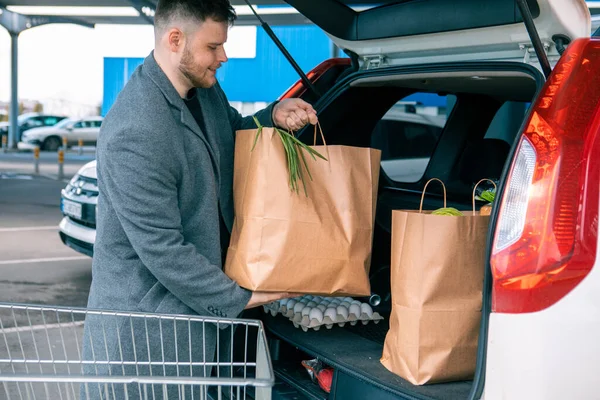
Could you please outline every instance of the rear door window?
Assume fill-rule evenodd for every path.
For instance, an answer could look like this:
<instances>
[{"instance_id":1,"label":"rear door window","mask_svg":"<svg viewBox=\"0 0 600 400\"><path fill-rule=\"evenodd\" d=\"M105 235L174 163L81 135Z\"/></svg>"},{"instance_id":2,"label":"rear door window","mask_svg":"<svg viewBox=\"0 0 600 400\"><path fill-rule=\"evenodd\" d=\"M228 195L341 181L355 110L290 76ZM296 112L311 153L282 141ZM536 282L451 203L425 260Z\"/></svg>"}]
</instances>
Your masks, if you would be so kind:
<instances>
[{"instance_id":1,"label":"rear door window","mask_svg":"<svg viewBox=\"0 0 600 400\"><path fill-rule=\"evenodd\" d=\"M43 123L43 119L40 117L34 117L30 119L25 123L25 128L29 129L32 128L40 127L44 126Z\"/></svg>"},{"instance_id":2,"label":"rear door window","mask_svg":"<svg viewBox=\"0 0 600 400\"><path fill-rule=\"evenodd\" d=\"M377 124L371 136L371 147L380 149L382 153L381 166L386 175L394 181L401 183L411 183L418 182L424 174L446 123L447 116L450 112L455 101L455 95L443 96L426 93L417 93L401 100L392 107Z\"/></svg>"},{"instance_id":3,"label":"rear door window","mask_svg":"<svg viewBox=\"0 0 600 400\"><path fill-rule=\"evenodd\" d=\"M45 117L43 123L46 126L52 126L56 124L60 121L60 118L53 116L47 116L49 117Z\"/></svg>"}]
</instances>

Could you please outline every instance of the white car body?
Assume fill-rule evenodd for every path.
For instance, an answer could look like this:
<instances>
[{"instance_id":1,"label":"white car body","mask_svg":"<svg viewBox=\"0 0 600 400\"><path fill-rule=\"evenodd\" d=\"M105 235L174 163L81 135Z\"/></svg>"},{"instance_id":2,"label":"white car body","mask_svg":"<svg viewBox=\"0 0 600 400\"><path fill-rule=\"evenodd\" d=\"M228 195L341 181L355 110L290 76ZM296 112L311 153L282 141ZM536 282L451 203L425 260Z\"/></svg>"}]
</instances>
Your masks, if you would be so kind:
<instances>
[{"instance_id":1,"label":"white car body","mask_svg":"<svg viewBox=\"0 0 600 400\"><path fill-rule=\"evenodd\" d=\"M596 399L600 398L596 385L600 363L600 293L600 264L597 259L593 269L576 288L551 307L534 313L516 314L491 313L488 338L486 382L484 396L485 400L508 399L548 400L557 399Z\"/></svg>"},{"instance_id":2,"label":"white car body","mask_svg":"<svg viewBox=\"0 0 600 400\"><path fill-rule=\"evenodd\" d=\"M54 148L49 148L48 144L51 139L54 145L58 143L62 144L65 138L68 146L78 145L81 139L83 145L91 145L95 147L103 118L101 117L87 117L85 118L63 120L54 126L31 129L23 133L21 140L18 144L18 149L23 150L32 150L38 146L43 150L57 150Z\"/></svg>"},{"instance_id":3,"label":"white car body","mask_svg":"<svg viewBox=\"0 0 600 400\"><path fill-rule=\"evenodd\" d=\"M416 35L398 38L356 41L347 41L328 34L339 47L351 50L364 59L363 68L369 69L397 65L407 65L463 61L516 61L530 63L539 67L531 42L524 24L494 26L460 31ZM555 63L560 57L552 42L552 37L557 34L565 34L573 39L590 36L592 27L589 10L584 0L539 0L540 14L534 21L542 42L547 48L547 53L551 63Z\"/></svg>"}]
</instances>

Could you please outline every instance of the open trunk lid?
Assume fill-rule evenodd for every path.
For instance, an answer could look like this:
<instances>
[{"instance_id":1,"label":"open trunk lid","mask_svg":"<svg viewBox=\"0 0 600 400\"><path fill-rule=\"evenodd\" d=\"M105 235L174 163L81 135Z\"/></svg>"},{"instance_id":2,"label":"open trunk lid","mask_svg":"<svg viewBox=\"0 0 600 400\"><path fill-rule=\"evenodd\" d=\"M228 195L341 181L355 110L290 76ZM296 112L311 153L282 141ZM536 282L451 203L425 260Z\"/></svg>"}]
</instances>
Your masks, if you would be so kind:
<instances>
[{"instance_id":1,"label":"open trunk lid","mask_svg":"<svg viewBox=\"0 0 600 400\"><path fill-rule=\"evenodd\" d=\"M353 0L285 0L291 5L325 31L337 45L358 55L362 70L387 66L477 60L495 60L518 61L534 64L538 63L516 0L427 0L381 1L370 7L353 7ZM561 41L566 44L580 37L589 37L591 33L591 22L589 10L584 0L526 0L532 15L541 40L552 65L561 57L556 44Z\"/></svg>"}]
</instances>

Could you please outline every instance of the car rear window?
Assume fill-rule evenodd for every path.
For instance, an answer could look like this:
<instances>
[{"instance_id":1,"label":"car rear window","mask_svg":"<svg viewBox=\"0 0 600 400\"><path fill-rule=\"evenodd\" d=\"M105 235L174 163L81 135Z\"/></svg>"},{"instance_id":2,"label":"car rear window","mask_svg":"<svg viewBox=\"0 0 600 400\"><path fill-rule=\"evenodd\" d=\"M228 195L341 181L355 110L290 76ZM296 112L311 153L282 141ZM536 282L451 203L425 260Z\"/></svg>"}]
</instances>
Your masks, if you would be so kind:
<instances>
[{"instance_id":1,"label":"car rear window","mask_svg":"<svg viewBox=\"0 0 600 400\"><path fill-rule=\"evenodd\" d=\"M454 95L443 96L429 93L416 93L402 99L392 106L374 128L371 137L371 147L382 150L381 166L386 175L395 182L404 183L411 183L418 182L426 171L430 158L437 144L456 99Z\"/></svg>"}]
</instances>

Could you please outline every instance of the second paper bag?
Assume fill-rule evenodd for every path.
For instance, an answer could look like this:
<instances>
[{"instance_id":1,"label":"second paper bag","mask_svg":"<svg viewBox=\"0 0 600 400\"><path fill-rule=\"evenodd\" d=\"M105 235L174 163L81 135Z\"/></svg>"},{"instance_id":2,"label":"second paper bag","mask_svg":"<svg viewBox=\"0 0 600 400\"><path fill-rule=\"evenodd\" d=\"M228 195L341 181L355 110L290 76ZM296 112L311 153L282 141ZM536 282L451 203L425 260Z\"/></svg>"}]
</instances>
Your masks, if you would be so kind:
<instances>
[{"instance_id":1,"label":"second paper bag","mask_svg":"<svg viewBox=\"0 0 600 400\"><path fill-rule=\"evenodd\" d=\"M255 144L256 130L237 131L235 150L234 195L235 218L224 271L241 286L254 291L282 291L318 294L370 295L369 273L380 163L380 151L375 149L333 145L311 147L328 159L312 159L308 154L304 155L310 171L302 171L306 188L299 182L299 192L292 191L289 184L288 163L283 145L278 132L272 128L263 128Z\"/></svg>"},{"instance_id":2,"label":"second paper bag","mask_svg":"<svg viewBox=\"0 0 600 400\"><path fill-rule=\"evenodd\" d=\"M464 216L432 215L430 211L408 210L393 210L392 215L392 240L391 273L392 312L390 318L390 327L385 340L382 362L386 368L414 384L432 383L472 379L475 370L478 339L481 314L486 242L489 218L476 212L463 212Z\"/></svg>"}]
</instances>

